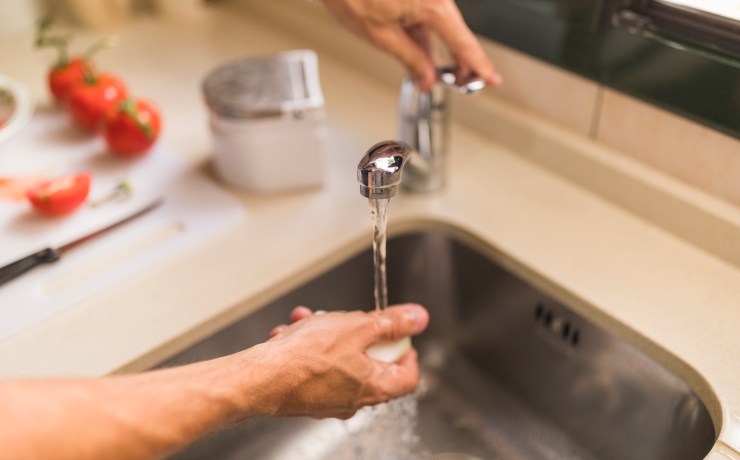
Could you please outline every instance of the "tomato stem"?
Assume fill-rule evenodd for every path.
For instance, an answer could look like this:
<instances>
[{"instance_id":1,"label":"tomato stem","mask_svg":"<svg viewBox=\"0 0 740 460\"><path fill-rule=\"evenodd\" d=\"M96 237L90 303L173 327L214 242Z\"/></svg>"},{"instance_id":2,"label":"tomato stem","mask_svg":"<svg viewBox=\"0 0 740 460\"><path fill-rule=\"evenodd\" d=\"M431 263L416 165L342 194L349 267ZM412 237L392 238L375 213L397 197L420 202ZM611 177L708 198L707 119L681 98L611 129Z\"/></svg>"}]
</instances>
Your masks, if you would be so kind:
<instances>
[{"instance_id":1,"label":"tomato stem","mask_svg":"<svg viewBox=\"0 0 740 460\"><path fill-rule=\"evenodd\" d=\"M98 77L91 67L87 65L84 66L83 76L83 80L86 85L90 85L90 86L94 85L99 81Z\"/></svg>"},{"instance_id":2,"label":"tomato stem","mask_svg":"<svg viewBox=\"0 0 740 460\"><path fill-rule=\"evenodd\" d=\"M137 109L134 100L129 98L120 103L119 107L121 111L130 117L143 132L148 139L153 139L155 134L153 128L150 123L143 121L140 117Z\"/></svg>"},{"instance_id":3,"label":"tomato stem","mask_svg":"<svg viewBox=\"0 0 740 460\"><path fill-rule=\"evenodd\" d=\"M83 55L84 60L87 61L91 59L94 55L103 50L115 47L120 44L120 37L116 35L111 35L102 38L93 43L85 52Z\"/></svg>"},{"instance_id":4,"label":"tomato stem","mask_svg":"<svg viewBox=\"0 0 740 460\"><path fill-rule=\"evenodd\" d=\"M69 63L68 48L69 43L72 38L72 34L51 36L47 35L53 23L52 17L47 17L40 20L37 29L35 44L37 48L50 47L56 48L58 52L57 60L53 67L60 68L65 66Z\"/></svg>"},{"instance_id":5,"label":"tomato stem","mask_svg":"<svg viewBox=\"0 0 740 460\"><path fill-rule=\"evenodd\" d=\"M115 200L124 199L130 197L133 192L133 187L131 183L128 179L124 179L116 185L109 193L102 197L94 201L89 204L90 207L94 208Z\"/></svg>"}]
</instances>

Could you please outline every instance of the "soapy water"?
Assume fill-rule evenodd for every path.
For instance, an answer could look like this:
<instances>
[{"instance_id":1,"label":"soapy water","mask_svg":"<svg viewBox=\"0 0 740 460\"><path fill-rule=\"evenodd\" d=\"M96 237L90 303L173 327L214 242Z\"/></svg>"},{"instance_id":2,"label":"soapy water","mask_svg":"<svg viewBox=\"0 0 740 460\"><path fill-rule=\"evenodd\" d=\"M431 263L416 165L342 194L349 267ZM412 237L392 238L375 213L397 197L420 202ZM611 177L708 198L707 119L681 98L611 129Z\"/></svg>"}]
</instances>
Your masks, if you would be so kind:
<instances>
[{"instance_id":1,"label":"soapy water","mask_svg":"<svg viewBox=\"0 0 740 460\"><path fill-rule=\"evenodd\" d=\"M352 418L342 423L348 436L324 459L371 460L429 460L434 457L422 447L416 431L418 416L418 398L423 389L421 384L416 393L404 396L383 404L363 408Z\"/></svg>"},{"instance_id":2,"label":"soapy water","mask_svg":"<svg viewBox=\"0 0 740 460\"><path fill-rule=\"evenodd\" d=\"M434 459L422 449L417 435L416 424L418 417L418 394L425 388L422 383L416 394L408 395L386 403L360 409L350 420L326 419L309 422L291 436L274 446L267 458L278 460L426 460Z\"/></svg>"}]
</instances>

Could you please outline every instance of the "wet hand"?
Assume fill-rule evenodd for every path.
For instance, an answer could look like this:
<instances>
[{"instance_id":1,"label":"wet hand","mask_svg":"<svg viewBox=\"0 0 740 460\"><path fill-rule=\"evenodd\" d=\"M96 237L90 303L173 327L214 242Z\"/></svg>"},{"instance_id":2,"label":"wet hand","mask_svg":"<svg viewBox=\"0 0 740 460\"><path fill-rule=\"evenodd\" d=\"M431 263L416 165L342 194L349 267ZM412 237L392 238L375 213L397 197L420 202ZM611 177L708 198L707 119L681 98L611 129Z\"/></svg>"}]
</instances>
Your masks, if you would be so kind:
<instances>
[{"instance_id":1,"label":"wet hand","mask_svg":"<svg viewBox=\"0 0 740 460\"><path fill-rule=\"evenodd\" d=\"M380 341L391 341L418 334L426 328L429 319L427 311L419 305L408 304L389 308L382 312L337 312L315 315L305 307L297 307L291 315L292 325L280 325L272 331L270 340L257 348L264 363L270 363L277 378L272 382L269 398L265 398L265 413L277 416L297 416L349 418L361 407L381 403L414 391L420 379L416 352L412 349L397 363L387 364L370 358L364 353L368 347Z\"/></svg>"}]
</instances>

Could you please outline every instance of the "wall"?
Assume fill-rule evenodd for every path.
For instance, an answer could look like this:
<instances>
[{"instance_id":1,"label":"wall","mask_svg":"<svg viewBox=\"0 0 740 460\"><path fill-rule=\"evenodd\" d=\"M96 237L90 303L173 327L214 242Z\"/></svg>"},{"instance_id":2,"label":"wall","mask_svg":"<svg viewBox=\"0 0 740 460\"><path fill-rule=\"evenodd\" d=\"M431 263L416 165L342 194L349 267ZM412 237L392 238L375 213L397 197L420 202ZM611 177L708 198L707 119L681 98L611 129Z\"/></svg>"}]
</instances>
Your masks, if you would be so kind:
<instances>
[{"instance_id":1,"label":"wall","mask_svg":"<svg viewBox=\"0 0 740 460\"><path fill-rule=\"evenodd\" d=\"M616 149L621 152L736 205L740 205L740 141L734 138L638 100L491 41L483 39L485 49L505 78L506 84L494 93L488 93L485 97L506 99L541 114L566 127Z\"/></svg>"}]
</instances>

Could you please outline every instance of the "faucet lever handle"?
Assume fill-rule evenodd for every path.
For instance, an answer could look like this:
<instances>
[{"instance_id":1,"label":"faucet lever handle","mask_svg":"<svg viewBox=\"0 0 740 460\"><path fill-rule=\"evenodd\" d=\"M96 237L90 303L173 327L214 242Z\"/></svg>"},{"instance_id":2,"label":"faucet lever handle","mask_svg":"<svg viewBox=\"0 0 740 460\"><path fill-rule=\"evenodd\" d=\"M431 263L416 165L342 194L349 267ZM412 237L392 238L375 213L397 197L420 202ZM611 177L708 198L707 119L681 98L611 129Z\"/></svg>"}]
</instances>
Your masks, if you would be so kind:
<instances>
[{"instance_id":1,"label":"faucet lever handle","mask_svg":"<svg viewBox=\"0 0 740 460\"><path fill-rule=\"evenodd\" d=\"M457 69L450 67L444 67L437 70L439 80L449 88L461 94L470 94L478 92L485 87L485 82L480 78L474 75L468 76L460 81L458 81Z\"/></svg>"}]
</instances>

